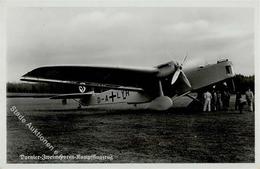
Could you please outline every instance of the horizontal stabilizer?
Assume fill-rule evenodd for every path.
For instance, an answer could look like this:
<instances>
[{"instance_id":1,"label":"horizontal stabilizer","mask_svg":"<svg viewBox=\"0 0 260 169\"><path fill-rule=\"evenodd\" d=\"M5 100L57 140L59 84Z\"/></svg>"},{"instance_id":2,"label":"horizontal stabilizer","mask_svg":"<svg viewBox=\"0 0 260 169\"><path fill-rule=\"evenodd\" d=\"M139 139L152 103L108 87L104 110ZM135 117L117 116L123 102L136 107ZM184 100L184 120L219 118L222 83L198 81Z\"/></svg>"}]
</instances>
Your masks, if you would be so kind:
<instances>
[{"instance_id":1,"label":"horizontal stabilizer","mask_svg":"<svg viewBox=\"0 0 260 169\"><path fill-rule=\"evenodd\" d=\"M89 92L87 93L78 93L64 94L54 96L49 99L77 99L89 97L93 95L95 93L93 92Z\"/></svg>"}]
</instances>

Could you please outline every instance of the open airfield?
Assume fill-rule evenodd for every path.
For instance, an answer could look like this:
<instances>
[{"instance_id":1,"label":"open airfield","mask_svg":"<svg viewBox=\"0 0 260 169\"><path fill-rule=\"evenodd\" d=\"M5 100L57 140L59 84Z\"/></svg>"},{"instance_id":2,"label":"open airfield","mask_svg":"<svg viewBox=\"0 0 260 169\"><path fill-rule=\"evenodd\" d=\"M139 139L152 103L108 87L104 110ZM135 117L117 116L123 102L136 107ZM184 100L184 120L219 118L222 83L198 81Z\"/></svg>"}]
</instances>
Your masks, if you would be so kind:
<instances>
[{"instance_id":1,"label":"open airfield","mask_svg":"<svg viewBox=\"0 0 260 169\"><path fill-rule=\"evenodd\" d=\"M186 108L181 108L187 100L179 101L181 106L164 112L158 112L147 110L136 110L127 107L123 110L118 110L115 106L114 110L105 107L99 108L85 108L77 111L77 104L70 100L67 105L63 106L60 101L43 98L7 98L7 163L90 163L94 162L123 163L146 163L150 162L155 163L196 163L198 162L251 163L255 161L254 122L254 113L245 110L242 114L234 110L234 97L231 97L231 106L229 111L208 112L195 112ZM48 155L76 155L97 157L106 156L113 157L108 159L55 159L21 159L22 155L29 156L42 156L43 154ZM32 133L26 125L30 122L42 135L54 147L55 153L48 148L36 135ZM27 123L22 123L9 108L15 105L17 109L24 117Z\"/></svg>"}]
</instances>

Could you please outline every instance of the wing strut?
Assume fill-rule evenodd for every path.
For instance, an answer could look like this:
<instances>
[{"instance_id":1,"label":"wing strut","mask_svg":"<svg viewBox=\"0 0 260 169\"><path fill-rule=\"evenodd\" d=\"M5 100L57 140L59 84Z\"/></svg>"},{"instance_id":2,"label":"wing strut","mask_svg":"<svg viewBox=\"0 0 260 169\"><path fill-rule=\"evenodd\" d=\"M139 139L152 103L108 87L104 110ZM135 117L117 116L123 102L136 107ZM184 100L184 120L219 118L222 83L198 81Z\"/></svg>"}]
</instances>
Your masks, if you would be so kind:
<instances>
[{"instance_id":1,"label":"wing strut","mask_svg":"<svg viewBox=\"0 0 260 169\"><path fill-rule=\"evenodd\" d=\"M164 96L163 90L162 87L161 80L159 80L159 94L160 96Z\"/></svg>"},{"instance_id":2,"label":"wing strut","mask_svg":"<svg viewBox=\"0 0 260 169\"><path fill-rule=\"evenodd\" d=\"M194 97L188 94L186 94L186 96L202 104L203 104L201 101Z\"/></svg>"}]
</instances>

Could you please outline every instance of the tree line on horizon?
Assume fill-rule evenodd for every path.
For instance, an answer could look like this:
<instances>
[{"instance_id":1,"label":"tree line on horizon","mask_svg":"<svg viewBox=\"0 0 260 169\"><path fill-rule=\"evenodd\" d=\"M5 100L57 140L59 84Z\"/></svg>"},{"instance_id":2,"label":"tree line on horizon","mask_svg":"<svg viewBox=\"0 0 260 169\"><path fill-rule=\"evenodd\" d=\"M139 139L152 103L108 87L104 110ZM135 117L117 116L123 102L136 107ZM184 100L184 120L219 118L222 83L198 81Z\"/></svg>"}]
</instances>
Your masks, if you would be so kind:
<instances>
[{"instance_id":1,"label":"tree line on horizon","mask_svg":"<svg viewBox=\"0 0 260 169\"><path fill-rule=\"evenodd\" d=\"M240 74L236 74L238 75L235 75L234 80L233 78L236 90L237 91L241 91L239 92L245 93L245 91L246 91L250 88L254 93L255 89L255 76L253 75L249 76L245 76Z\"/></svg>"},{"instance_id":2,"label":"tree line on horizon","mask_svg":"<svg viewBox=\"0 0 260 169\"><path fill-rule=\"evenodd\" d=\"M77 93L79 92L78 87L77 85L63 84L47 83L26 83L22 82L20 83L16 83L8 82L6 88L7 86L7 92L10 93L59 93L57 94L64 93ZM235 86L236 91L239 91L243 93L249 88L253 91L254 91L255 87L255 77L254 75L250 76L246 76L239 74L237 74L233 79Z\"/></svg>"}]
</instances>

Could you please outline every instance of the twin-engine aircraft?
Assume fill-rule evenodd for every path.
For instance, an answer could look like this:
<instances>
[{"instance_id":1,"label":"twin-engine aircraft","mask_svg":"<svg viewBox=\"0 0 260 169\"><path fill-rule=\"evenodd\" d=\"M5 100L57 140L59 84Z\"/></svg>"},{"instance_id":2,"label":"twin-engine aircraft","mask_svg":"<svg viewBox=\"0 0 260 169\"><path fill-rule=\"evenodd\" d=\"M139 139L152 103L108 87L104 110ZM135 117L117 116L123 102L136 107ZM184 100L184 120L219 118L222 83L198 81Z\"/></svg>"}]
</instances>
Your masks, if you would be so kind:
<instances>
[{"instance_id":1,"label":"twin-engine aircraft","mask_svg":"<svg viewBox=\"0 0 260 169\"><path fill-rule=\"evenodd\" d=\"M142 104L146 104L148 109L163 111L172 107L175 100L185 95L189 96L189 93L198 91L206 87L212 86L217 83L222 82L234 76L233 68L231 62L227 60L223 60L213 64L183 70L182 65L172 61L149 69L126 68L120 67L94 66L49 66L37 68L23 75L21 81L54 83L61 84L69 84L78 86L80 92L76 93L62 94L51 97L51 99L62 99L62 103L66 103L66 99L73 99L78 101L81 106L86 106L123 103L135 105ZM93 91L86 91L87 87L108 89L100 93L96 93Z\"/></svg>"}]
</instances>

